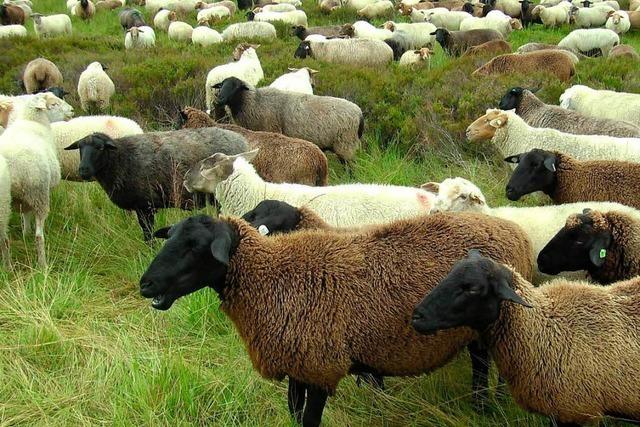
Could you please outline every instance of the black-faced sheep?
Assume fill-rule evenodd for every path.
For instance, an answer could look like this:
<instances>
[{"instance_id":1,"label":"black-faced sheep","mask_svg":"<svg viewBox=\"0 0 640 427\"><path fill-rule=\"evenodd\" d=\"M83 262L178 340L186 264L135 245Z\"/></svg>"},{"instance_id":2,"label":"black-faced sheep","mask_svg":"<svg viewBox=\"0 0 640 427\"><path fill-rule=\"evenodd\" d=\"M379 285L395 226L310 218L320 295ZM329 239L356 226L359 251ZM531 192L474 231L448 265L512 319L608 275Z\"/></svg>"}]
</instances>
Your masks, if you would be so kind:
<instances>
[{"instance_id":1,"label":"black-faced sheep","mask_svg":"<svg viewBox=\"0 0 640 427\"><path fill-rule=\"evenodd\" d=\"M365 366L367 371L390 376L416 375L436 369L446 363L474 338L465 328L431 337L419 337L409 326L411 312L421 297L444 276L454 262L471 248L478 247L504 262L514 265L529 278L532 272L529 242L521 229L513 223L478 214L456 213L418 217L351 233L322 230L307 230L271 237L263 236L249 224L238 218L213 219L205 216L196 216L156 233L157 237L169 238L140 280L141 295L152 300L152 308L168 310L177 299L208 286L217 291L222 301L221 308L230 318L245 343L254 368L265 378L281 380L288 376L298 390L307 391L306 402L301 398L289 409L307 427L319 425L327 395L333 394L341 379Z\"/></svg>"}]
</instances>

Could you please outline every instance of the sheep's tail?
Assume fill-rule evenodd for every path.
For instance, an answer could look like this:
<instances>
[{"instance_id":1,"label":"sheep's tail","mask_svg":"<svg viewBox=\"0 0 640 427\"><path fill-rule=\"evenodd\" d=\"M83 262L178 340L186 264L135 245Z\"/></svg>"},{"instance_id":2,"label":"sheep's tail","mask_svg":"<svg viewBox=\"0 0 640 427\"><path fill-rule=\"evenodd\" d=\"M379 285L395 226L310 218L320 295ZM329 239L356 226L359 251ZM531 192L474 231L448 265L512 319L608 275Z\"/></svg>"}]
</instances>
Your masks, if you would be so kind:
<instances>
[{"instance_id":1,"label":"sheep's tail","mask_svg":"<svg viewBox=\"0 0 640 427\"><path fill-rule=\"evenodd\" d=\"M362 136L364 132L364 126L365 124L364 119L364 115L361 114L359 123L358 132L358 138L362 138Z\"/></svg>"}]
</instances>

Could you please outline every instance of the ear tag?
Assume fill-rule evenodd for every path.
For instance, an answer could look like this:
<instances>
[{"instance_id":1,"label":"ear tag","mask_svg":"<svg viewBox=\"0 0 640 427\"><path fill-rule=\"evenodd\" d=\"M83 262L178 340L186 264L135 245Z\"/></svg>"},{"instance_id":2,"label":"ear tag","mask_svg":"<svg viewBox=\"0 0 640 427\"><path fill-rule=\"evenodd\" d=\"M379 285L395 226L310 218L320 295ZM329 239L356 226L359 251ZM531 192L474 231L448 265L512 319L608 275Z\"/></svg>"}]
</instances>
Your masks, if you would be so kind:
<instances>
[{"instance_id":1,"label":"ear tag","mask_svg":"<svg viewBox=\"0 0 640 427\"><path fill-rule=\"evenodd\" d=\"M265 236L269 234L269 230L266 225L261 225L258 227L258 231L261 235Z\"/></svg>"},{"instance_id":2,"label":"ear tag","mask_svg":"<svg viewBox=\"0 0 640 427\"><path fill-rule=\"evenodd\" d=\"M605 258L607 253L606 249L601 249L599 253L599 257L600 259L604 259Z\"/></svg>"}]
</instances>

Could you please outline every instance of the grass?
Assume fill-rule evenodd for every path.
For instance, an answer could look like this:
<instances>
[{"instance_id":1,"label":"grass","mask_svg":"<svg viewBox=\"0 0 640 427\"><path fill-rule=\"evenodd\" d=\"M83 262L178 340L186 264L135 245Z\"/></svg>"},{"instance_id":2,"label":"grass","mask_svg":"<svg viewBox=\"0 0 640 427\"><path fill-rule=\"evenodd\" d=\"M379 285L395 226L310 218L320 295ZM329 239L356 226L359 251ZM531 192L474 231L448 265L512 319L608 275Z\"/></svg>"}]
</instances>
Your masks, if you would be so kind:
<instances>
[{"instance_id":1,"label":"grass","mask_svg":"<svg viewBox=\"0 0 640 427\"><path fill-rule=\"evenodd\" d=\"M292 425L286 407L286 384L264 381L254 372L234 328L218 309L218 301L213 292L203 291L181 300L167 313L154 312L138 295L138 280L156 250L143 244L135 217L116 208L95 183L64 183L55 189L46 231L50 269L36 270L32 236L22 239L17 214L11 222L13 272L0 271L0 425L243 425ZM319 71L316 93L348 98L362 107L366 118L364 144L351 177L332 158L330 183L357 181L413 185L459 175L477 182L493 205L505 204L504 185L509 172L491 146L465 142L463 131L468 124L497 102L510 86L540 87L539 97L553 104L567 86L533 70L527 75L472 80L469 76L478 63L472 60L449 60L439 48L430 68L410 72L393 65L380 69L360 69L292 58L297 43L281 25L278 40L258 48L268 84L290 66L310 65ZM67 91L75 88L79 74L92 60L106 63L117 88L111 113L131 117L150 130L171 128L178 108L184 105L204 106L204 78L211 67L228 61L234 45L224 44L205 49L177 44L158 33L157 47L148 51L124 52L123 35L114 12L102 12L89 24L73 18L74 35L53 40L3 40L0 58L0 93L17 93L15 82L25 64L39 55L55 61L62 70ZM493 390L498 396L483 415L471 409L468 357L462 354L455 362L431 375L405 379L389 379L384 392L356 386L351 378L345 379L325 410L325 426L544 426L548 420L521 410L503 390ZM582 60L573 83L640 93L640 75L633 61ZM511 35L514 48L529 41L556 42L570 29L545 30L538 27ZM304 3L311 25L356 21L355 13L342 10L333 15L322 15L312 0ZM64 0L34 0L36 12L64 13ZM157 218L158 226L175 222L189 214L176 210L165 210ZM623 35L623 41L640 49L640 35ZM545 203L543 197L531 197L527 204ZM80 109L74 89L69 102ZM243 20L239 13L231 21Z\"/></svg>"}]
</instances>

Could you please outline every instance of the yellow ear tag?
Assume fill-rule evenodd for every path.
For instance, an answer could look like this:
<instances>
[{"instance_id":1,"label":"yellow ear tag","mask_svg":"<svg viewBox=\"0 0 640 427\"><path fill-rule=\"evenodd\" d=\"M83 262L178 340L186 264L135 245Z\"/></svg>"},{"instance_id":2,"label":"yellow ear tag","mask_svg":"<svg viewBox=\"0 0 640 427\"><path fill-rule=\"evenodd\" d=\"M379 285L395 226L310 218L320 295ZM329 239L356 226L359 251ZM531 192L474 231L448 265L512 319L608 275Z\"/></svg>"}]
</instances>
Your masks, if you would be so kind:
<instances>
[{"instance_id":1,"label":"yellow ear tag","mask_svg":"<svg viewBox=\"0 0 640 427\"><path fill-rule=\"evenodd\" d=\"M606 253L607 253L606 249L601 249L599 253L599 255L600 259L604 259L606 257Z\"/></svg>"}]
</instances>

